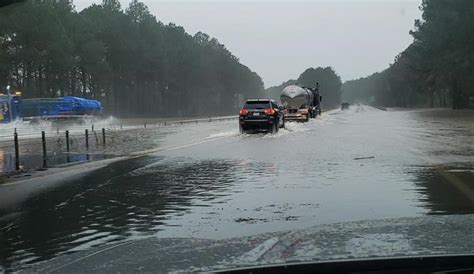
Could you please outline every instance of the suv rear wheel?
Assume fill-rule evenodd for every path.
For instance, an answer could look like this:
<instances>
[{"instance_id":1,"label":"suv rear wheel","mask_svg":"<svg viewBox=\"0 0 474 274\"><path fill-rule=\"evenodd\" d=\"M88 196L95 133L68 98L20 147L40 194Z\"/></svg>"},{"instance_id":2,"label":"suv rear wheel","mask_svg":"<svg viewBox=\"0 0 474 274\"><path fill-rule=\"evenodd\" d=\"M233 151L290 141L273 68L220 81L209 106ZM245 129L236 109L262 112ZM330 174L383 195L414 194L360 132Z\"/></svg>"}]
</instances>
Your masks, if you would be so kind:
<instances>
[{"instance_id":1,"label":"suv rear wheel","mask_svg":"<svg viewBox=\"0 0 474 274\"><path fill-rule=\"evenodd\" d=\"M239 125L239 132L242 134L246 132L244 127L240 124Z\"/></svg>"},{"instance_id":2,"label":"suv rear wheel","mask_svg":"<svg viewBox=\"0 0 474 274\"><path fill-rule=\"evenodd\" d=\"M270 128L270 132L273 134L277 133L279 128L278 125L278 123L273 123Z\"/></svg>"},{"instance_id":3,"label":"suv rear wheel","mask_svg":"<svg viewBox=\"0 0 474 274\"><path fill-rule=\"evenodd\" d=\"M282 122L282 123L280 127L281 128L285 128L285 121L283 117Z\"/></svg>"}]
</instances>

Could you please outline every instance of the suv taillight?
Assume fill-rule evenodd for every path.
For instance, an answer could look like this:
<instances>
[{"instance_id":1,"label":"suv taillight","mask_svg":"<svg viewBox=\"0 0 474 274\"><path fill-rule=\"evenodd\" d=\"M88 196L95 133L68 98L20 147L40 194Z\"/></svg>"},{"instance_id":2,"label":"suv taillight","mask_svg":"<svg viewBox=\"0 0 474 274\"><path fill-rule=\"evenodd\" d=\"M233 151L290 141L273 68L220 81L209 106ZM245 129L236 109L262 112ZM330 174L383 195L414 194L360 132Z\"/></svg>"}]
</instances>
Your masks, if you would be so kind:
<instances>
[{"instance_id":1,"label":"suv taillight","mask_svg":"<svg viewBox=\"0 0 474 274\"><path fill-rule=\"evenodd\" d=\"M241 109L239 113L240 115L244 116L248 114L248 110L246 109Z\"/></svg>"},{"instance_id":2,"label":"suv taillight","mask_svg":"<svg viewBox=\"0 0 474 274\"><path fill-rule=\"evenodd\" d=\"M269 115L273 115L275 112L275 110L271 108L267 109L264 110L265 114Z\"/></svg>"}]
</instances>

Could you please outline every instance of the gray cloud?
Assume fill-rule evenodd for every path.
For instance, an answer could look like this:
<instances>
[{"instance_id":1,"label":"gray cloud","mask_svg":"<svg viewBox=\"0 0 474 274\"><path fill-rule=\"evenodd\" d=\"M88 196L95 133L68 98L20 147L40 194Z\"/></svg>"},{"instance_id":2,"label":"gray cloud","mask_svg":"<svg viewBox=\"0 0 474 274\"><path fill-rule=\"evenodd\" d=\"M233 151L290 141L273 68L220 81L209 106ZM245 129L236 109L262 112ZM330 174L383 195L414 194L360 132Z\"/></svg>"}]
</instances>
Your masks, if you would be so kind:
<instances>
[{"instance_id":1,"label":"gray cloud","mask_svg":"<svg viewBox=\"0 0 474 274\"><path fill-rule=\"evenodd\" d=\"M395 56L411 43L412 39L408 32L412 29L414 20L420 17L419 1L303 1L299 2L279 1L222 1L217 2L205 1L145 1L144 2L158 19L164 23L173 22L184 27L189 33L193 34L198 31L203 31L216 38L244 63L261 76L267 86L276 85L290 78L295 78L306 68L312 66L331 66L339 73L343 80L358 78L386 68L393 60ZM79 10L97 1L89 0L74 1ZM128 1L121 1L124 8L128 6Z\"/></svg>"}]
</instances>

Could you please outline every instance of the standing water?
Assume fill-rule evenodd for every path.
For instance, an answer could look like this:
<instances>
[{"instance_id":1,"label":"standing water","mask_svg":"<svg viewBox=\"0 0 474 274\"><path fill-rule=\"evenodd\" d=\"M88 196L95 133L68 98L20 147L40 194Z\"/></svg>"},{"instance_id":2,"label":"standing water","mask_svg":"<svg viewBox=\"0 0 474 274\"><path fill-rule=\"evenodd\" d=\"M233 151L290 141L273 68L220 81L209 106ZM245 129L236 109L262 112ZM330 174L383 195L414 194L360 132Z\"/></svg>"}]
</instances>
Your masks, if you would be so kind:
<instances>
[{"instance_id":1,"label":"standing water","mask_svg":"<svg viewBox=\"0 0 474 274\"><path fill-rule=\"evenodd\" d=\"M328 111L320 117L305 124L290 123L276 134L239 134L236 120L222 122L179 125L173 127L147 129L141 139L135 138L137 130L123 131L124 135L130 137L120 147L126 155L128 147L154 148L146 155L117 162L70 180L65 173L65 182L37 193L9 208L0 207L1 265L8 270L14 270L64 254L146 237L165 237L223 239L268 232L294 230L328 223L441 214L474 213L473 193L474 169L474 112L431 109L383 111L366 106L353 106L349 111Z\"/></svg>"}]
</instances>

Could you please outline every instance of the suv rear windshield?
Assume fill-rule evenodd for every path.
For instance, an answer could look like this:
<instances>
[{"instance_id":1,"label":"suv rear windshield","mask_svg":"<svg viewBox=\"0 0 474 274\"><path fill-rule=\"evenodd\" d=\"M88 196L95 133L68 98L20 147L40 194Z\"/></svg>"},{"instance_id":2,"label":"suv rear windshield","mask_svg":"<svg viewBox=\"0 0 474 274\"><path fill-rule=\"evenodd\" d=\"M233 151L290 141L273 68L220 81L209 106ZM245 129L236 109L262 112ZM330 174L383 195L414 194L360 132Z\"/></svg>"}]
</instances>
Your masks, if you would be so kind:
<instances>
[{"instance_id":1,"label":"suv rear windshield","mask_svg":"<svg viewBox=\"0 0 474 274\"><path fill-rule=\"evenodd\" d=\"M270 103L268 100L267 102L263 101L264 102L258 101L247 101L244 106L244 109L265 109L270 108Z\"/></svg>"}]
</instances>

